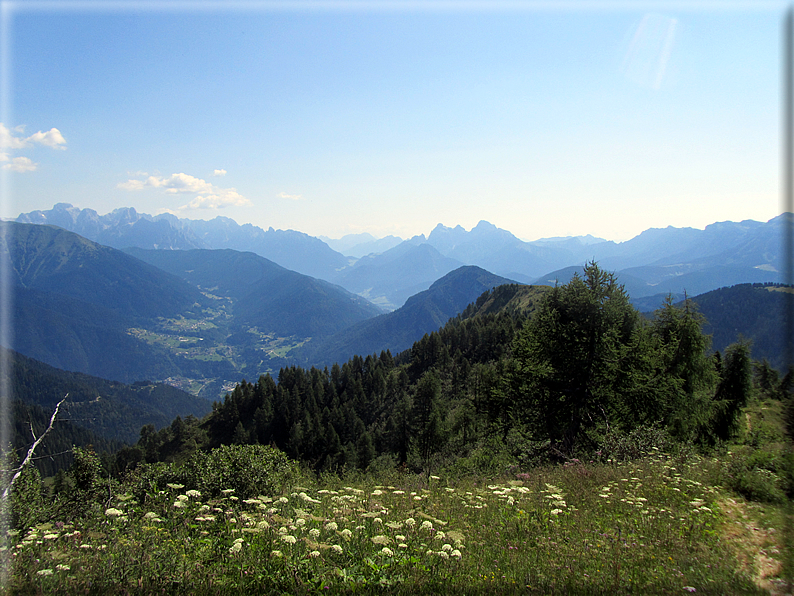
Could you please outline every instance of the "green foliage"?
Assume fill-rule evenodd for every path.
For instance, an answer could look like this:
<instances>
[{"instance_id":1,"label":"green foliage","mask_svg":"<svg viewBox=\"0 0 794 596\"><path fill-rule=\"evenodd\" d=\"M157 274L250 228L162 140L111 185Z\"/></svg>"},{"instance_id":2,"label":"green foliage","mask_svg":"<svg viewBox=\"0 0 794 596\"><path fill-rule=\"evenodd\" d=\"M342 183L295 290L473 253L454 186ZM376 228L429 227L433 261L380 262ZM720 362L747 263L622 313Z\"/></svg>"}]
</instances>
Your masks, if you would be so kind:
<instances>
[{"instance_id":1,"label":"green foliage","mask_svg":"<svg viewBox=\"0 0 794 596\"><path fill-rule=\"evenodd\" d=\"M73 453L74 459L71 467L69 473L76 491L90 495L96 493L102 480L102 465L100 459L94 451L81 448L74 448Z\"/></svg>"},{"instance_id":2,"label":"green foliage","mask_svg":"<svg viewBox=\"0 0 794 596\"><path fill-rule=\"evenodd\" d=\"M571 282L550 292L535 315L519 334L514 343L514 359L506 368L502 387L497 390L496 401L505 412L501 415L529 425L537 439L549 439L552 449L568 456L583 448L591 449L595 446L591 434L612 425L627 426L653 417L658 406L659 392L665 388L654 375L650 340L644 333L640 318L615 276L590 263L585 268L584 278L575 275Z\"/></svg>"},{"instance_id":3,"label":"green foliage","mask_svg":"<svg viewBox=\"0 0 794 596\"><path fill-rule=\"evenodd\" d=\"M255 497L260 494L280 492L298 477L298 470L294 463L282 452L270 447L258 445L229 445L214 449L209 452L197 452L181 466L175 469L173 475L169 469L164 470L169 481L174 481L196 490L209 497L220 495L223 490L233 489L239 498Z\"/></svg>"},{"instance_id":4,"label":"green foliage","mask_svg":"<svg viewBox=\"0 0 794 596\"><path fill-rule=\"evenodd\" d=\"M784 502L786 498L785 489L785 477L789 472L790 462L779 453L774 453L765 449L743 448L732 453L729 461L726 466L724 481L729 488L750 500L778 504Z\"/></svg>"},{"instance_id":5,"label":"green foliage","mask_svg":"<svg viewBox=\"0 0 794 596\"><path fill-rule=\"evenodd\" d=\"M627 432L623 432L612 429L606 433L602 440L598 454L602 460L625 461L635 460L666 451L671 444L671 439L668 433L658 426L650 426L642 425Z\"/></svg>"},{"instance_id":6,"label":"green foliage","mask_svg":"<svg viewBox=\"0 0 794 596\"><path fill-rule=\"evenodd\" d=\"M714 435L718 440L725 441L736 431L738 419L742 409L746 406L751 395L752 383L752 365L750 355L750 348L748 344L742 342L728 346L720 366L719 374L720 378L714 398L712 420L710 426Z\"/></svg>"},{"instance_id":7,"label":"green foliage","mask_svg":"<svg viewBox=\"0 0 794 596\"><path fill-rule=\"evenodd\" d=\"M40 521L45 514L45 502L43 496L43 487L39 472L30 462L22 469L11 490L10 495L12 520L14 528L25 528L34 525Z\"/></svg>"},{"instance_id":8,"label":"green foliage","mask_svg":"<svg viewBox=\"0 0 794 596\"><path fill-rule=\"evenodd\" d=\"M697 457L683 463L660 454L632 464L572 464L532 469L518 474L471 478L387 473L376 477L351 474L342 479L326 473L320 483L276 493L257 486L257 498L248 499L229 493L211 497L175 483L149 492L145 500L136 497L128 483L100 496L87 509L89 514L73 520L45 510L46 520L35 527L9 534L9 546L14 554L6 588L13 594L309 594L320 593L341 594L673 594L693 591L718 594L760 594L735 545L720 532L730 519L721 509L726 494L708 482L712 462Z\"/></svg>"},{"instance_id":9,"label":"green foliage","mask_svg":"<svg viewBox=\"0 0 794 596\"><path fill-rule=\"evenodd\" d=\"M661 378L666 381L666 389L661 397L665 421L671 434L680 440L689 441L695 440L707 427L712 414L712 399L717 377L714 361L708 354L710 343L708 336L704 335L702 328L705 318L696 311L696 305L688 299L684 301L683 307L674 306L669 296L662 308L656 311L651 327L652 335L659 343L659 366L662 373Z\"/></svg>"}]
</instances>

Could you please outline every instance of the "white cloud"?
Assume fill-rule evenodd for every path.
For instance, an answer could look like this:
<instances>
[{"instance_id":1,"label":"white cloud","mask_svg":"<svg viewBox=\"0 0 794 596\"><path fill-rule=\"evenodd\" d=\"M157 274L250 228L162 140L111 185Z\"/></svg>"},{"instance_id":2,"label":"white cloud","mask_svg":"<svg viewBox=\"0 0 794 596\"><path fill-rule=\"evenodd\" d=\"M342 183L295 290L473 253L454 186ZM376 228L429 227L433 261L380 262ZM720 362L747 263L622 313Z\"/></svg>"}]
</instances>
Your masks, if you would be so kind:
<instances>
[{"instance_id":1,"label":"white cloud","mask_svg":"<svg viewBox=\"0 0 794 596\"><path fill-rule=\"evenodd\" d=\"M238 193L235 188L220 188L202 179L183 173L175 173L168 177L156 176L148 176L145 180L131 179L117 185L120 189L132 191L141 190L147 187L160 188L169 194L194 193L198 195L188 203L178 208L179 210L210 209L217 209L229 206L239 206L250 205L250 201Z\"/></svg>"},{"instance_id":2,"label":"white cloud","mask_svg":"<svg viewBox=\"0 0 794 596\"><path fill-rule=\"evenodd\" d=\"M40 131L27 137L23 137L15 136L14 133L21 133L25 129L22 127L17 127L12 131L7 128L3 123L0 123L0 148L19 149L31 147L34 143L58 149L65 149L66 141L61 133L57 128L53 128L45 132Z\"/></svg>"},{"instance_id":3,"label":"white cloud","mask_svg":"<svg viewBox=\"0 0 794 596\"><path fill-rule=\"evenodd\" d=\"M45 132L40 131L27 137L22 136L24 132L24 126L18 126L11 130L0 122L0 149L15 150L29 148L34 145L43 145L55 149L66 149L66 141L58 129L53 128ZM0 152L0 161L8 162L1 167L5 170L22 173L35 171L39 166L27 157L13 157L7 152Z\"/></svg>"},{"instance_id":4,"label":"white cloud","mask_svg":"<svg viewBox=\"0 0 794 596\"><path fill-rule=\"evenodd\" d=\"M302 200L304 196L300 195L294 195L283 192L281 192L278 196L283 199L293 200L295 201Z\"/></svg>"},{"instance_id":5,"label":"white cloud","mask_svg":"<svg viewBox=\"0 0 794 596\"><path fill-rule=\"evenodd\" d=\"M59 130L55 128L53 128L46 132L36 132L25 140L34 143L41 144L52 148L65 150L66 141Z\"/></svg>"},{"instance_id":6,"label":"white cloud","mask_svg":"<svg viewBox=\"0 0 794 596\"><path fill-rule=\"evenodd\" d=\"M226 175L227 171L224 169L215 169L213 173L213 176L222 177Z\"/></svg>"},{"instance_id":7,"label":"white cloud","mask_svg":"<svg viewBox=\"0 0 794 596\"><path fill-rule=\"evenodd\" d=\"M21 173L34 171L38 168L38 164L26 157L15 157L8 163L2 166L3 169ZM7 158L2 161L8 161L7 154L2 154Z\"/></svg>"}]
</instances>

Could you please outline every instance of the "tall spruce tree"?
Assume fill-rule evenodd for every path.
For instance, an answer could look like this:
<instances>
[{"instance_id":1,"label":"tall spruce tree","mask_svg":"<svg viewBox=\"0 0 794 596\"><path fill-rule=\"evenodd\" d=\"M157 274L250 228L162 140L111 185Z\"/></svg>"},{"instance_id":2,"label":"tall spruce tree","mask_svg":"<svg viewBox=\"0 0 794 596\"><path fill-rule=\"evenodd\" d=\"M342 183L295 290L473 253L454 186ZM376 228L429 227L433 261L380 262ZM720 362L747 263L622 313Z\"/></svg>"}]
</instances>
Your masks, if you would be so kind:
<instances>
[{"instance_id":1,"label":"tall spruce tree","mask_svg":"<svg viewBox=\"0 0 794 596\"><path fill-rule=\"evenodd\" d=\"M604 271L593 262L586 264L582 278L577 273L568 284L556 287L546 296L535 315L519 334L514 343L514 361L506 374L512 385L507 401L512 403L515 414L529 424L537 438L550 440L553 450L567 456L588 441L587 432L595 428L607 428L614 423L624 394L631 395L638 389L631 386L640 383L647 385L648 376L642 377L632 367L644 364L637 351L647 346L641 340L642 326L640 318L614 274Z\"/></svg>"}]
</instances>

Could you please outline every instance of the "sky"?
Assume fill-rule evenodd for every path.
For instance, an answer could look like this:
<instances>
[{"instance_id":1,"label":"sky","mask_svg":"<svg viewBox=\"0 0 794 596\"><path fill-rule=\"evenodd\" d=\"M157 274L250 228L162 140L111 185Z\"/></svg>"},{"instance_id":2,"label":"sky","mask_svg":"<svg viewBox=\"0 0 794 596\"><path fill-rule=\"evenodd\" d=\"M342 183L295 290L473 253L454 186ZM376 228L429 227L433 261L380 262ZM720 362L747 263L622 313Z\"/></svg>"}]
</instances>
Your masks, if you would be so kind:
<instances>
[{"instance_id":1,"label":"sky","mask_svg":"<svg viewBox=\"0 0 794 596\"><path fill-rule=\"evenodd\" d=\"M524 239L588 234L612 240L626 240L651 227L702 227L718 221L768 220L782 212L781 60L784 2L632 3L572 2L559 7L541 2L239 2L226 5L189 2L25 2L0 2L2 21L0 126L1 217L8 218L63 202L104 214L121 207L206 221L220 215L245 223L337 238L354 232L407 237L430 232L438 223L470 229L483 219Z\"/></svg>"}]
</instances>

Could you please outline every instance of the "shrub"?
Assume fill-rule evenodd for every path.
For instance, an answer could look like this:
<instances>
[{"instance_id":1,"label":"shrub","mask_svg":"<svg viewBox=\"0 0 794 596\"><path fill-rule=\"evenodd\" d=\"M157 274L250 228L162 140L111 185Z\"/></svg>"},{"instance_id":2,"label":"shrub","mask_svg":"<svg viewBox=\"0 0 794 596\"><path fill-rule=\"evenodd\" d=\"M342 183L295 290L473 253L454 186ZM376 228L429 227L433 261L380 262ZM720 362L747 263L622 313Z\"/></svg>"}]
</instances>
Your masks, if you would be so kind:
<instances>
[{"instance_id":1,"label":"shrub","mask_svg":"<svg viewBox=\"0 0 794 596\"><path fill-rule=\"evenodd\" d=\"M612 459L618 461L624 461L638 459L649 455L655 451L663 451L670 443L670 438L665 430L656 426L649 426L641 425L627 433L614 430L609 430L600 443L600 455L602 459Z\"/></svg>"},{"instance_id":2,"label":"shrub","mask_svg":"<svg viewBox=\"0 0 794 596\"><path fill-rule=\"evenodd\" d=\"M781 503L785 500L784 483L778 473L778 467L782 467L784 463L779 456L764 450L743 450L732 454L731 458L725 469L725 483L727 487L743 496L749 500L772 503Z\"/></svg>"},{"instance_id":3,"label":"shrub","mask_svg":"<svg viewBox=\"0 0 794 596\"><path fill-rule=\"evenodd\" d=\"M39 471L31 464L27 464L22 470L11 490L11 508L14 528L25 528L37 524L44 511L44 501L42 491L42 483Z\"/></svg>"},{"instance_id":4,"label":"shrub","mask_svg":"<svg viewBox=\"0 0 794 596\"><path fill-rule=\"evenodd\" d=\"M205 497L219 496L222 490L233 489L239 498L250 498L262 494L282 492L284 488L299 476L299 467L281 451L272 447L260 445L227 445L214 449L209 452L197 452L180 467L174 470L173 481L183 484L186 488L200 490Z\"/></svg>"}]
</instances>

